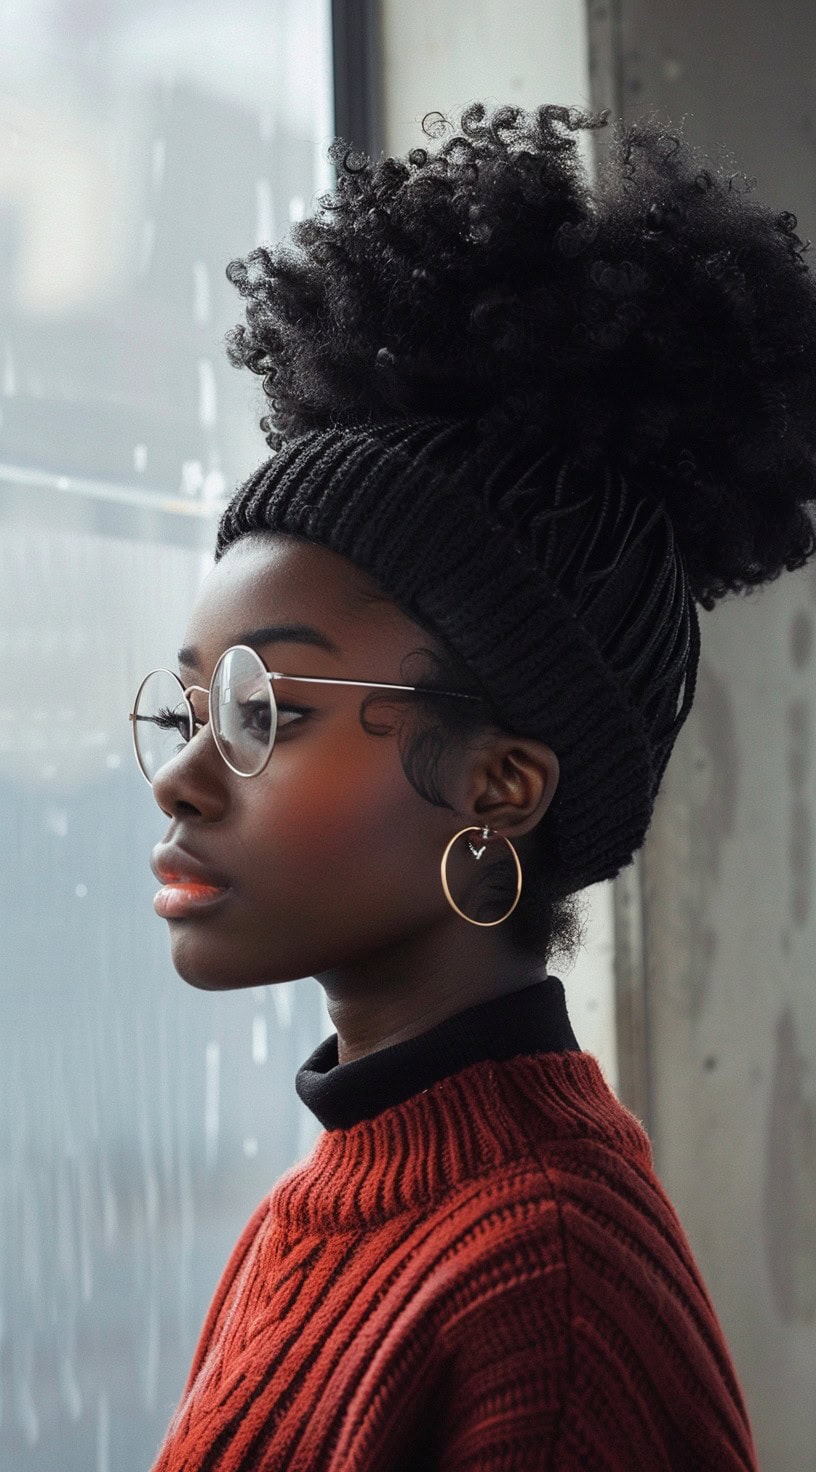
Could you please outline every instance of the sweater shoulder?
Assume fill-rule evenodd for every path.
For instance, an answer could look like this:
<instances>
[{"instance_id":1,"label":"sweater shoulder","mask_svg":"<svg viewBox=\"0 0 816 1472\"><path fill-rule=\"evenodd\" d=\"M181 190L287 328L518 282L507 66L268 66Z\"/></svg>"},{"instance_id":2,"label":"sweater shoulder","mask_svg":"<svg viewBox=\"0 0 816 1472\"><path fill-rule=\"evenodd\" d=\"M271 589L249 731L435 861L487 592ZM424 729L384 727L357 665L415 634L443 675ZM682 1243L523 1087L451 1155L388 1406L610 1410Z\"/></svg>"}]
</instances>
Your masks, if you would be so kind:
<instances>
[{"instance_id":1,"label":"sweater shoulder","mask_svg":"<svg viewBox=\"0 0 816 1472\"><path fill-rule=\"evenodd\" d=\"M421 1244L415 1251L414 1268L421 1294L408 1300L417 1314L434 1305L431 1316L449 1349L468 1332L468 1325L492 1314L507 1314L517 1330L519 1310L526 1324L564 1352L575 1302L588 1296L588 1275L599 1272L618 1282L645 1275L658 1299L679 1262L687 1270L691 1258L682 1228L659 1182L638 1153L630 1160L612 1142L590 1135L571 1139L530 1141L524 1154L491 1167L474 1180L460 1183L422 1219Z\"/></svg>"},{"instance_id":2,"label":"sweater shoulder","mask_svg":"<svg viewBox=\"0 0 816 1472\"><path fill-rule=\"evenodd\" d=\"M643 1126L604 1085L585 1113L573 1116L562 1131L540 1131L518 1070L502 1079L494 1097L497 1114L511 1114L519 1154L494 1166L477 1180L462 1183L435 1209L436 1239L449 1239L456 1248L438 1255L435 1276L445 1284L447 1301L456 1305L455 1320L461 1325L485 1303L497 1310L519 1292L539 1299L544 1316L566 1336L571 1318L594 1316L601 1301L609 1313L625 1310L635 1333L639 1315L651 1322L671 1299L681 1316L690 1316L704 1337L720 1338L713 1307L680 1219L654 1169L650 1142Z\"/></svg>"},{"instance_id":3,"label":"sweater shoulder","mask_svg":"<svg viewBox=\"0 0 816 1472\"><path fill-rule=\"evenodd\" d=\"M530 1434L539 1447L547 1446L554 1466L580 1466L587 1447L608 1447L610 1407L627 1429L630 1459L619 1465L673 1469L682 1465L716 1465L733 1472L756 1472L750 1427L743 1394L719 1320L680 1220L657 1175L639 1159L618 1158L610 1143L584 1139L546 1143L524 1165L508 1166L485 1184L483 1216L473 1218L467 1258L440 1265L444 1282L438 1335L457 1398L454 1421L469 1438L489 1436L486 1418L473 1402L472 1387L500 1389L512 1364L519 1406L514 1435Z\"/></svg>"}]
</instances>

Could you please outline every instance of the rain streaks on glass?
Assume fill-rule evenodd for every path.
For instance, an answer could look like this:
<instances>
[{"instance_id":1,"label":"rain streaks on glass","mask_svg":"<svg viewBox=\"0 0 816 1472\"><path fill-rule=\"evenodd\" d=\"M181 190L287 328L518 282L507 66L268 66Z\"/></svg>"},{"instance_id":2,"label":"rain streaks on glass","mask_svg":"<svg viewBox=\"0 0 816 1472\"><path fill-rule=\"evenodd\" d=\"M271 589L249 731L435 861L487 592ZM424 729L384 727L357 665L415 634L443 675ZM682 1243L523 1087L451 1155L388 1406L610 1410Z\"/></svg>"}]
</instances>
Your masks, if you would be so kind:
<instances>
[{"instance_id":1,"label":"rain streaks on glass","mask_svg":"<svg viewBox=\"0 0 816 1472\"><path fill-rule=\"evenodd\" d=\"M136 766L127 715L142 675L172 661L202 578L211 566L219 510L263 449L248 380L226 360L223 334L244 316L242 299L224 275L228 261L255 248L259 230L282 232L332 183L331 8L327 0L237 0L228 8L137 0L90 7L58 3L0 6L0 252L4 327L0 342L0 916L0 1467L6 1472L146 1472L180 1394L204 1314L230 1249L252 1210L317 1132L293 1090L295 1069L330 1030L320 989L310 977L259 1003L251 989L225 997L194 990L173 970L166 926L153 912L150 852L169 826ZM160 762L182 736L177 726L152 729L151 761ZM251 729L230 724L236 705L223 715L224 738L240 758Z\"/></svg>"}]
</instances>

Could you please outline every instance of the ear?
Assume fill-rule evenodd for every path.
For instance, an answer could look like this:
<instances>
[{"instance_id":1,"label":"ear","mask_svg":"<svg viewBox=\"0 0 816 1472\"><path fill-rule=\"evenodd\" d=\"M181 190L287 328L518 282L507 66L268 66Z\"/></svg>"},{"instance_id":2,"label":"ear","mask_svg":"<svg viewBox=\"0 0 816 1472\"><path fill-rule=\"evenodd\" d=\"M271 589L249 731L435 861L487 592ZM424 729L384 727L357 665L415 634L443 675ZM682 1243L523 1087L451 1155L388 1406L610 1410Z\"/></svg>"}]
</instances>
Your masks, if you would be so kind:
<instances>
[{"instance_id":1,"label":"ear","mask_svg":"<svg viewBox=\"0 0 816 1472\"><path fill-rule=\"evenodd\" d=\"M466 781L464 811L471 815L474 823L486 824L509 837L520 837L529 832L541 821L555 794L560 774L559 762L554 750L536 739L509 735L498 735L482 748L470 768Z\"/></svg>"}]
</instances>

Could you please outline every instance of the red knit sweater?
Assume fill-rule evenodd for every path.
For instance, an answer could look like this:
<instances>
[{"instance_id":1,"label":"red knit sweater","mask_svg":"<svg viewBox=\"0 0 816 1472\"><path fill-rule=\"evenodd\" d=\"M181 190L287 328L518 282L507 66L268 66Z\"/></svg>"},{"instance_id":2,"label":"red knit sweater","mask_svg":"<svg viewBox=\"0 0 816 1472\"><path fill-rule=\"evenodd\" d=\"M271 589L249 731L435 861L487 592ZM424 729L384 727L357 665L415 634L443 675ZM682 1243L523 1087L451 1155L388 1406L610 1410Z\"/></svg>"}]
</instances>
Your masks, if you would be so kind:
<instances>
[{"instance_id":1,"label":"red knit sweater","mask_svg":"<svg viewBox=\"0 0 816 1472\"><path fill-rule=\"evenodd\" d=\"M232 1253L206 1318L182 1398L153 1472L521 1472L744 1472L757 1466L744 1401L719 1323L679 1219L654 1172L649 1137L611 1091L594 1056L566 1043L567 1050L481 1058L351 1124L325 1129L307 1159L288 1171L254 1212ZM325 1072L345 1080L412 1059L450 1035L450 1021L423 1043L413 1041ZM465 1015L489 1026L494 1003ZM312 1058L337 1058L335 1035ZM540 991L516 994L530 1005Z\"/></svg>"}]
</instances>

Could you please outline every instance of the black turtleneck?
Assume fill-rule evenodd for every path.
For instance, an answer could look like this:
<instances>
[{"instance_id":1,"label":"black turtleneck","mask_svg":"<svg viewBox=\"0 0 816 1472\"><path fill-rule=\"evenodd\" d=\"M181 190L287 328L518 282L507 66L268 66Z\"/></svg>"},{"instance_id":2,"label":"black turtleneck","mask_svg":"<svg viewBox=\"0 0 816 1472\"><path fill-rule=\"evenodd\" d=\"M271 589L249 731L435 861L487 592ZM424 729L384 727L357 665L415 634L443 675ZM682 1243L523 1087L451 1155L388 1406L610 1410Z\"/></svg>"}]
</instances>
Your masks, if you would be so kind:
<instances>
[{"instance_id":1,"label":"black turtleneck","mask_svg":"<svg viewBox=\"0 0 816 1472\"><path fill-rule=\"evenodd\" d=\"M558 977L550 975L526 987L475 1005L449 1017L427 1031L344 1064L339 1064L337 1033L323 1040L295 1074L296 1093L327 1130L345 1128L370 1118L473 1063L488 1059L498 1061L543 1052L581 1051L569 1021L563 984Z\"/></svg>"}]
</instances>

